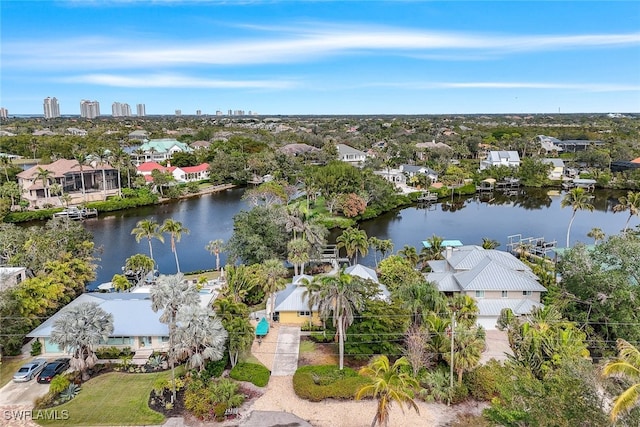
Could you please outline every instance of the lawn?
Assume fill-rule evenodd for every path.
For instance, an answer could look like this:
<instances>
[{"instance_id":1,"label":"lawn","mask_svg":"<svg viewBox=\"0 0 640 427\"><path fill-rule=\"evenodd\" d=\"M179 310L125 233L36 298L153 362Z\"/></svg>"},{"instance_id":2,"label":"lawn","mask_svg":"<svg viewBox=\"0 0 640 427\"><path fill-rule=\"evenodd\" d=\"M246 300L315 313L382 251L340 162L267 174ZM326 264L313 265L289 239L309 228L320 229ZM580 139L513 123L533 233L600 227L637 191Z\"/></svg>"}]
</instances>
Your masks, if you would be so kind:
<instances>
[{"instance_id":1,"label":"lawn","mask_svg":"<svg viewBox=\"0 0 640 427\"><path fill-rule=\"evenodd\" d=\"M66 420L38 420L41 425L90 425L94 426L103 425L139 425L160 424L164 423L164 416L148 408L149 397L155 380L160 377L170 377L170 371L148 374L134 374L113 372L100 375L83 384L82 389L78 396L71 401L52 409L59 411L67 410L70 418Z\"/></svg>"},{"instance_id":2,"label":"lawn","mask_svg":"<svg viewBox=\"0 0 640 427\"><path fill-rule=\"evenodd\" d=\"M6 357L2 357L0 364L0 387L2 387L11 381L13 376L18 369L25 363L32 358L12 357L8 357L4 356Z\"/></svg>"}]
</instances>

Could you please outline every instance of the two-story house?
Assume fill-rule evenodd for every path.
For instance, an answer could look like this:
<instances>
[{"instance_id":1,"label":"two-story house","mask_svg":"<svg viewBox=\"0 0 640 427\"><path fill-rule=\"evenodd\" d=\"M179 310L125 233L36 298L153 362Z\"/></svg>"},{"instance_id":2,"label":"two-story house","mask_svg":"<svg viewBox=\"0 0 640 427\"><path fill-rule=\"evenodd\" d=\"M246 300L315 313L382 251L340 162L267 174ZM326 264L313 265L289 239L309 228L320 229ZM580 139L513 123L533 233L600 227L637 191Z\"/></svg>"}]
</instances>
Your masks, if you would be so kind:
<instances>
[{"instance_id":1,"label":"two-story house","mask_svg":"<svg viewBox=\"0 0 640 427\"><path fill-rule=\"evenodd\" d=\"M495 166L503 166L516 167L520 166L520 159L519 155L517 151L489 151L485 159L481 160L480 165L480 170L484 170L490 167Z\"/></svg>"}]
</instances>

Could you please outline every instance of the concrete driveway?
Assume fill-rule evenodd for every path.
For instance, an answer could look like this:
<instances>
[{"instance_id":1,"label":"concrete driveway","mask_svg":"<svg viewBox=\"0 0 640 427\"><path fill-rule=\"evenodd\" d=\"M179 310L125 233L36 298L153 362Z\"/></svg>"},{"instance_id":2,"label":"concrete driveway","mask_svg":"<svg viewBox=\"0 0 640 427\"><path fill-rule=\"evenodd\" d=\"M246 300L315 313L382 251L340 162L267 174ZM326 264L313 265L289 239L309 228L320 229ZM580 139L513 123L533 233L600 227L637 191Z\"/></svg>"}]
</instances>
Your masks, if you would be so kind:
<instances>
[{"instance_id":1,"label":"concrete driveway","mask_svg":"<svg viewBox=\"0 0 640 427\"><path fill-rule=\"evenodd\" d=\"M300 341L300 327L284 326L279 326L278 337L271 376L291 376L297 371Z\"/></svg>"},{"instance_id":2,"label":"concrete driveway","mask_svg":"<svg viewBox=\"0 0 640 427\"><path fill-rule=\"evenodd\" d=\"M20 383L10 382L0 389L0 405L17 405L33 407L33 404L36 399L45 395L49 389L49 384L40 384L34 379L27 382Z\"/></svg>"},{"instance_id":3,"label":"concrete driveway","mask_svg":"<svg viewBox=\"0 0 640 427\"><path fill-rule=\"evenodd\" d=\"M498 361L503 361L507 359L507 354L513 354L510 347L507 334L506 332L498 330L486 330L486 348L481 356L480 363L483 364L487 363L491 359L495 359Z\"/></svg>"}]
</instances>

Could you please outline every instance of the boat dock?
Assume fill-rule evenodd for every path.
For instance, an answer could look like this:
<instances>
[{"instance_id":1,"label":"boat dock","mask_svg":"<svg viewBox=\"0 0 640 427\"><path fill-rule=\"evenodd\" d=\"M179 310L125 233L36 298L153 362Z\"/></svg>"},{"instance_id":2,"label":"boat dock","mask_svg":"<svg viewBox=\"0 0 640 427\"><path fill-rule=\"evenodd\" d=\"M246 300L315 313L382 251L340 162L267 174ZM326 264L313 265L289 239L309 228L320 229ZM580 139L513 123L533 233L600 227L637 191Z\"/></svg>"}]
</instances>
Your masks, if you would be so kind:
<instances>
[{"instance_id":1,"label":"boat dock","mask_svg":"<svg viewBox=\"0 0 640 427\"><path fill-rule=\"evenodd\" d=\"M96 217L99 215L97 209L80 208L72 206L74 207L69 207L62 211L54 213L52 217L59 218L65 218L73 220L82 220L87 218Z\"/></svg>"},{"instance_id":2,"label":"boat dock","mask_svg":"<svg viewBox=\"0 0 640 427\"><path fill-rule=\"evenodd\" d=\"M512 254L540 259L549 259L549 253L554 252L557 246L557 241L547 241L542 237L524 237L520 234L507 236L507 248Z\"/></svg>"}]
</instances>

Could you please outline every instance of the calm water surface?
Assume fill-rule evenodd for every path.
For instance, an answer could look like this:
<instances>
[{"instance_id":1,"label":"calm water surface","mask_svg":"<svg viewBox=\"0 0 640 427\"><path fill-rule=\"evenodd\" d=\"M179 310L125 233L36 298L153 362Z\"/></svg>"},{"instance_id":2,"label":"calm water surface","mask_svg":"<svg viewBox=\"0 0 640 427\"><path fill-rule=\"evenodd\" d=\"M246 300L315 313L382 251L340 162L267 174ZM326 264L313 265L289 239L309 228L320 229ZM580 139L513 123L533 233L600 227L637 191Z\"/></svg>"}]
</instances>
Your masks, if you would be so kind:
<instances>
[{"instance_id":1,"label":"calm water surface","mask_svg":"<svg viewBox=\"0 0 640 427\"><path fill-rule=\"evenodd\" d=\"M562 193L531 189L525 192L508 197L499 193L467 198L456 197L425 207L409 207L360 224L368 236L393 240L396 251L408 244L420 249L422 241L435 234L444 238L461 240L465 244L480 244L485 236L501 243L499 249L507 250L508 236L520 234L524 237L543 237L548 241L556 240L561 248L565 246L567 228L572 214L571 208L561 208ZM86 228L93 233L97 247L102 247L96 281L88 287L92 288L110 280L114 274L119 273L127 258L136 253L148 254L148 244L145 238L138 244L131 232L139 220L149 218L161 223L169 217L180 222L192 232L183 236L177 247L181 270L185 272L215 267L215 258L204 249L209 240L222 239L227 242L233 233L233 215L248 207L241 199L243 189L234 189L223 192L156 206L151 206L102 216L98 219L85 221ZM578 211L571 232L571 245L578 241L593 243L586 235L593 227L600 227L607 235L617 233L624 227L628 213L613 214L612 209L623 192L597 191L593 200L595 211ZM176 268L168 236L164 244L153 240L154 254L162 274L174 274ZM361 263L374 266L373 255L369 254ZM221 253L221 265L226 264L226 253ZM634 217L629 224L632 228L639 223ZM334 240L338 233L332 233L329 240Z\"/></svg>"}]
</instances>

